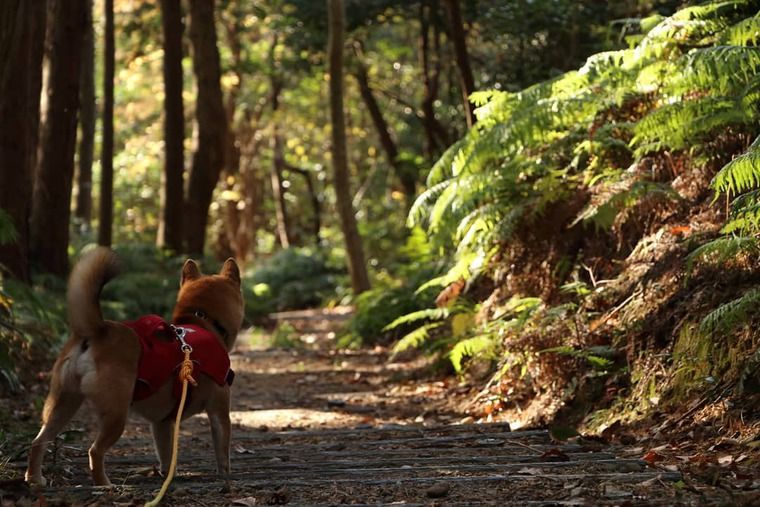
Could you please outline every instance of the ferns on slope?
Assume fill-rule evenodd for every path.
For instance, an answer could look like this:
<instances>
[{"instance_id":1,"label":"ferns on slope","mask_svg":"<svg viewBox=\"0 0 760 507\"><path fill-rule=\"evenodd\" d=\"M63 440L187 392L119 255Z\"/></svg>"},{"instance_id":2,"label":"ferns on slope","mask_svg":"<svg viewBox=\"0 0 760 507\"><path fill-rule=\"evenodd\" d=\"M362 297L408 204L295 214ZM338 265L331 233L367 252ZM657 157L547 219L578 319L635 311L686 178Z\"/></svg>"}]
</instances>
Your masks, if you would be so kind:
<instances>
[{"instance_id":1,"label":"ferns on slope","mask_svg":"<svg viewBox=\"0 0 760 507\"><path fill-rule=\"evenodd\" d=\"M630 144L636 161L651 151L689 149L698 151L703 138L729 124L750 124L758 119L758 70L760 66L760 50L754 46L753 28L757 27L757 1L728 1L686 8L663 20L648 32L634 48L592 55L582 68L516 93L489 90L476 93L472 99L479 104L477 126L445 154L430 173L429 184L433 185L417 202L410 217L412 224L425 224L444 246L457 246L478 217L478 225L499 223L512 207L532 208L525 218L540 211L535 196L537 192L551 195L560 188L569 193L581 183L571 177L592 169L593 158L580 163L574 152L586 139L575 133L596 130L595 121L609 108L654 93L650 111L632 124L634 136ZM628 142L617 133L606 137L607 147ZM547 184L552 178L562 180L558 187ZM598 145L602 157L606 146ZM491 241L507 238L489 237Z\"/></svg>"},{"instance_id":2,"label":"ferns on slope","mask_svg":"<svg viewBox=\"0 0 760 507\"><path fill-rule=\"evenodd\" d=\"M439 160L429 173L428 188L417 200L409 215L409 224L423 226L438 246L452 254L453 271L436 282L446 284L464 275L475 277L488 259L522 225L536 217L548 205L583 189L605 193L590 204L578 217L608 228L618 213L654 192L670 193L669 185L655 184L625 170L653 152L685 150L698 157L710 139L730 126L756 132L760 113L760 50L758 46L758 0L729 0L688 7L667 18L650 17L640 21L643 33L630 48L593 55L581 68L515 93L491 90L477 92L470 98L481 107L477 108L478 123ZM756 147L732 161L714 178L713 187L734 197L746 192L755 192L735 200L727 232L756 235L760 222L760 151ZM487 339L468 334L450 357L457 365L467 353L486 348ZM715 257L715 252L731 252L735 245L749 246L748 242L726 240L693 254L692 258ZM414 341L430 332L430 322Z\"/></svg>"}]
</instances>

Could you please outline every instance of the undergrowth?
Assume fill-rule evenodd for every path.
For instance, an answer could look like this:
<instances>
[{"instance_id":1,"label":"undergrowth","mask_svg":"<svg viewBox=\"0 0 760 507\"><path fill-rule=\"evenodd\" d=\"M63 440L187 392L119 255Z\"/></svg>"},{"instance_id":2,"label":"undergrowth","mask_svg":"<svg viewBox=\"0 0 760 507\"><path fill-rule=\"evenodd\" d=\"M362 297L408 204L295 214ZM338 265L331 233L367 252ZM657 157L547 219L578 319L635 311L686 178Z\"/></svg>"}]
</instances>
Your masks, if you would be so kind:
<instances>
[{"instance_id":1,"label":"undergrowth","mask_svg":"<svg viewBox=\"0 0 760 507\"><path fill-rule=\"evenodd\" d=\"M488 360L492 367L482 397L506 410L540 399L553 401L532 422L549 419L576 400L588 404L573 417L592 413L587 422L594 427L644 416L665 400L678 400L703 388L707 378L740 392L755 382L759 340L751 325L760 295L753 283L760 230L760 48L760 1L713 1L681 9L671 16L642 18L628 48L592 55L581 68L515 93L493 90L474 93L479 122L430 169L426 189L410 210L409 225L424 228L431 246L448 260L447 270L418 286L439 291L437 301L391 320L383 330L406 330L394 346L397 353L412 347L446 356L458 374L467 375L468 362ZM718 277L738 262L753 275L741 290L716 285L704 266L716 266Z\"/></svg>"}]
</instances>

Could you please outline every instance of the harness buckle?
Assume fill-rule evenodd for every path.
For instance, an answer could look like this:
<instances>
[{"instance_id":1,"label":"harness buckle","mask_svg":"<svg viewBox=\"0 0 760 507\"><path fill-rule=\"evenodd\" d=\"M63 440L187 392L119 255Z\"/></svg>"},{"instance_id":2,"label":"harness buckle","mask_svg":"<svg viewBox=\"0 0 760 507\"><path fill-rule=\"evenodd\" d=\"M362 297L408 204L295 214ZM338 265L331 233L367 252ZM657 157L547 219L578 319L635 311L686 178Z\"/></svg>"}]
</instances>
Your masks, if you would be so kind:
<instances>
[{"instance_id":1,"label":"harness buckle","mask_svg":"<svg viewBox=\"0 0 760 507\"><path fill-rule=\"evenodd\" d=\"M176 326L170 323L170 326L174 332L177 339L181 344L181 350L184 352L192 352L193 350L191 346L186 342L185 337L189 330L187 328Z\"/></svg>"}]
</instances>

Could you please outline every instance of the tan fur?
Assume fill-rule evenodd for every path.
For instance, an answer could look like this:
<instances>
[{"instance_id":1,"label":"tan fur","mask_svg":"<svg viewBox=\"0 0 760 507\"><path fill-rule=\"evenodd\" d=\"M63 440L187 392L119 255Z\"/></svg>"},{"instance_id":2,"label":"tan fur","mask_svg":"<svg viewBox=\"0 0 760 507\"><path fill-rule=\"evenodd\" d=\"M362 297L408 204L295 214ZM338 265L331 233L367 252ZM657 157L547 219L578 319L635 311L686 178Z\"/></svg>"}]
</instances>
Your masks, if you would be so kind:
<instances>
[{"instance_id":1,"label":"tan fur","mask_svg":"<svg viewBox=\"0 0 760 507\"><path fill-rule=\"evenodd\" d=\"M98 434L89 451L91 474L95 485L111 485L104 468L105 453L121 437L130 407L150 421L157 455L163 472L168 470L173 429L171 417L175 404L170 381L148 398L132 404L132 398L140 352L139 339L131 329L119 323L103 320L99 302L99 295L103 285L117 273L117 258L109 249L99 247L86 254L72 271L67 296L70 323L72 334L53 367L50 390L43 409L42 426L30 449L26 480L32 484L45 485L46 481L41 472L46 447L62 430L86 398L91 402L98 420ZM180 290L172 318L175 323L190 323L204 327L218 335L212 322L218 322L227 332L226 338L218 337L229 352L232 348L243 319L243 303L240 288L240 272L234 260L229 258L217 275L203 276L193 260L188 260L183 267ZM204 375L199 375L190 401L182 416L187 417L205 411L209 417L219 475L229 475L230 420L229 416L230 390L228 385L221 387ZM199 311L207 318L197 317Z\"/></svg>"}]
</instances>

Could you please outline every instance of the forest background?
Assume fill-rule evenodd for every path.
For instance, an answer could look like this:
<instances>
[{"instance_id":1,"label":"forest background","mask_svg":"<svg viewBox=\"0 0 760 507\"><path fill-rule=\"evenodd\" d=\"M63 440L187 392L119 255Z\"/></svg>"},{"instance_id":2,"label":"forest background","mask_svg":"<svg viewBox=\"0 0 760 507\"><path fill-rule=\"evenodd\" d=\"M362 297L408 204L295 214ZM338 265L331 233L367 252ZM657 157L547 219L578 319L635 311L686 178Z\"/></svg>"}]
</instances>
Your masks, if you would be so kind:
<instances>
[{"instance_id":1,"label":"forest background","mask_svg":"<svg viewBox=\"0 0 760 507\"><path fill-rule=\"evenodd\" d=\"M103 293L110 318L119 320L147 313L168 314L175 297L179 267L186 256L202 257L209 271L230 255L244 265L248 323L267 328L273 311L353 304L354 316L336 346L386 345L400 358L413 348L428 354L439 374L460 376L480 388L473 402L480 417L507 417L523 426L567 420L597 431L654 416L669 406L699 411L733 400L722 412L704 412L704 417L736 417L733 429L755 440L760 349L753 310L758 302L758 100L760 96L758 2L598 1L534 0L311 1L290 0L235 1L19 0L0 5L0 265L0 380L3 395L19 394L66 335L62 293L70 263L95 242L115 247L125 262L124 274ZM281 343L297 344L298 336L288 328L277 331Z\"/></svg>"}]
</instances>

